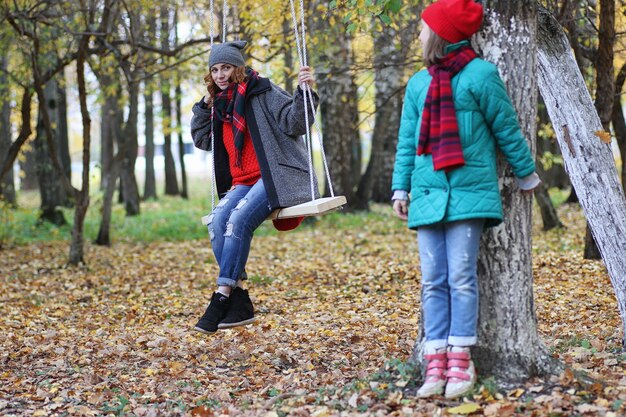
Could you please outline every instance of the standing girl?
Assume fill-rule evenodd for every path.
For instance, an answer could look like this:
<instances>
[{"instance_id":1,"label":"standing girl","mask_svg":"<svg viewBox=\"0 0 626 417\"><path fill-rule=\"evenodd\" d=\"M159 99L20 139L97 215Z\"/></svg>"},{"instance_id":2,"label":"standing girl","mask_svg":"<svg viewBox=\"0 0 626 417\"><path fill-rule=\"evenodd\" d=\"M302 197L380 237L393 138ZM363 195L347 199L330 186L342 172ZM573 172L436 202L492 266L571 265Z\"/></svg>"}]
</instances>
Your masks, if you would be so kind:
<instances>
[{"instance_id":1,"label":"standing girl","mask_svg":"<svg viewBox=\"0 0 626 417\"><path fill-rule=\"evenodd\" d=\"M215 179L220 200L209 217L208 228L214 254L219 266L217 287L204 314L194 328L202 333L213 333L220 329L249 324L255 320L253 306L247 291L243 289L242 282L246 277L245 268L254 231L275 209L299 204L310 200L310 180L306 147L299 136L306 133L303 84L313 85L313 77L308 67L302 67L299 73L299 87L293 97L271 82L246 66L241 51L247 45L244 40L213 45L209 59L209 73L204 77L208 93L201 101L194 105L191 126L191 132L196 148L213 151ZM273 221L278 230L288 230L297 227L302 218ZM312 122L315 110L308 106L308 120ZM313 93L316 106L318 97ZM211 137L213 132L213 150Z\"/></svg>"},{"instance_id":2,"label":"standing girl","mask_svg":"<svg viewBox=\"0 0 626 417\"><path fill-rule=\"evenodd\" d=\"M540 183L529 148L520 130L516 114L496 67L477 57L468 40L482 25L483 7L472 0L439 0L426 8L422 14L420 38L426 70L419 71L409 80L406 90L392 183L394 212L401 218L407 220L409 228L417 230L422 276L422 298L426 370L425 382L418 392L421 397L443 394L448 398L463 396L471 391L476 380L476 373L469 348L477 343L478 290L477 281L477 260L482 229L498 225L503 217L496 167L496 147L500 149L513 168L520 189L530 191Z\"/></svg>"}]
</instances>

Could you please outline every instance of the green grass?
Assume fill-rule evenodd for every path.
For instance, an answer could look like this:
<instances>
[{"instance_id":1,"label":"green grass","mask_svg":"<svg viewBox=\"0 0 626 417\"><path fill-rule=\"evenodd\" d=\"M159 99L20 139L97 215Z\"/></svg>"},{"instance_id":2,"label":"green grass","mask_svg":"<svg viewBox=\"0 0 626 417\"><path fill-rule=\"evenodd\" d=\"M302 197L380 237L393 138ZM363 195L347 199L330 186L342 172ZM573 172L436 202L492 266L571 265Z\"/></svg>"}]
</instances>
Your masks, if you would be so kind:
<instances>
[{"instance_id":1,"label":"green grass","mask_svg":"<svg viewBox=\"0 0 626 417\"><path fill-rule=\"evenodd\" d=\"M191 197L187 200L177 197L159 195L157 200L145 201L141 202L141 212L139 216L126 217L123 205L116 203L113 208L111 230L112 243L125 242L183 241L208 238L207 230L201 223L201 217L210 212L211 206L206 179L191 179L189 189ZM0 248L3 244L24 245L40 241L69 241L71 237L71 224L73 220L73 209L62 209L68 224L60 227L39 220L39 196L37 191L20 192L18 199L19 208L13 209L0 203ZM374 235L384 235L406 229L406 223L400 221L393 215L390 205L382 204L372 204L370 212L351 212L339 211L320 217L307 219L298 230L305 230L312 227L367 231ZM101 221L102 194L99 190L91 195L91 202L84 224L84 234L87 241L95 241ZM569 194L567 190L550 189L550 194L556 207L563 203ZM266 221L256 232L257 236L278 234L270 221Z\"/></svg>"},{"instance_id":2,"label":"green grass","mask_svg":"<svg viewBox=\"0 0 626 417\"><path fill-rule=\"evenodd\" d=\"M126 217L123 205L118 203L114 204L112 213L111 234L112 243L127 242L181 241L199 239L208 239L207 229L201 223L201 217L209 213L211 208L206 181L195 180L190 182L189 194L192 196L187 200L177 197L160 195L157 200L145 201L141 202L141 212L138 216ZM7 206L0 206L0 244L24 245L42 241L69 241L71 237L71 225L73 221L74 209L62 209L68 224L60 227L49 223L39 221L39 196L37 191L19 192L17 209L12 209ZM298 230L304 230L314 227L366 230L382 234L407 226L393 217L390 206L384 205L373 205L371 211L354 213L336 212L317 218L309 218ZM92 194L90 206L84 224L85 241L93 241L97 236L101 221L102 193L98 191ZM266 221L254 234L258 236L279 234L270 221ZM117 195L113 200L117 203Z\"/></svg>"}]
</instances>

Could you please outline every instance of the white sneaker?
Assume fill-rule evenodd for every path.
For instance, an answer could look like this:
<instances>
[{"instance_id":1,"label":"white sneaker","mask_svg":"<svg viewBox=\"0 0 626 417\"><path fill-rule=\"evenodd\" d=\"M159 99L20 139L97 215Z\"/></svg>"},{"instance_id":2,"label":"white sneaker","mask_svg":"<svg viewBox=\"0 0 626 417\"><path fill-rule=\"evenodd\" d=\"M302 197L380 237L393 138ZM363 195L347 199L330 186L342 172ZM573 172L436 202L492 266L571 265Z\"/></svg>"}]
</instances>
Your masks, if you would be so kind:
<instances>
[{"instance_id":1,"label":"white sneaker","mask_svg":"<svg viewBox=\"0 0 626 417\"><path fill-rule=\"evenodd\" d=\"M446 378L445 373L447 365L447 355L445 349L443 348L438 350L433 354L425 354L424 357L427 362L425 379L424 383L417 392L417 396L421 398L431 397L430 396L443 394L446 384Z\"/></svg>"},{"instance_id":2,"label":"white sneaker","mask_svg":"<svg viewBox=\"0 0 626 417\"><path fill-rule=\"evenodd\" d=\"M447 353L447 374L446 372L447 382L445 392L445 397L449 399L457 398L466 395L471 392L476 382L476 374L475 367L471 358L469 347L450 347Z\"/></svg>"}]
</instances>

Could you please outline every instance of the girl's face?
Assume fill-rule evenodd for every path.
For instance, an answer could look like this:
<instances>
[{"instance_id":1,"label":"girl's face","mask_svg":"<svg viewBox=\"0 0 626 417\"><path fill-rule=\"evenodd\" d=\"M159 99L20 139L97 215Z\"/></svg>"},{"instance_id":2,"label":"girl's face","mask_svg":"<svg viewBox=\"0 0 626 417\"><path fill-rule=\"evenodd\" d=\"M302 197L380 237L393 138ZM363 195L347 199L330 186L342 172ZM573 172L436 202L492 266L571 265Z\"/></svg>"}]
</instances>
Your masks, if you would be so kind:
<instances>
[{"instance_id":1,"label":"girl's face","mask_svg":"<svg viewBox=\"0 0 626 417\"><path fill-rule=\"evenodd\" d=\"M211 67L210 71L214 82L221 90L225 90L228 86L230 82L230 78L235 68L233 65L225 63L218 63Z\"/></svg>"},{"instance_id":2,"label":"girl's face","mask_svg":"<svg viewBox=\"0 0 626 417\"><path fill-rule=\"evenodd\" d=\"M431 30L426 23L422 20L421 21L421 26L422 28L419 37L420 41L422 45L422 49L424 49L428 40L429 39L431 34Z\"/></svg>"}]
</instances>

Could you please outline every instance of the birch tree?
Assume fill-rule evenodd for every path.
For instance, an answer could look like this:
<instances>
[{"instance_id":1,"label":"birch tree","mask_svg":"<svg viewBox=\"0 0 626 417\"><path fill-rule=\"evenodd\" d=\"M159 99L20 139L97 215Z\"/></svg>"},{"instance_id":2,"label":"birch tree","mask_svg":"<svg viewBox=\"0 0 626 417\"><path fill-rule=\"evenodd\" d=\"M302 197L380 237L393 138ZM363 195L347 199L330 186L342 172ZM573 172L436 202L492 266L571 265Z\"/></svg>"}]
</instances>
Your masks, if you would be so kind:
<instances>
[{"instance_id":1,"label":"birch tree","mask_svg":"<svg viewBox=\"0 0 626 417\"><path fill-rule=\"evenodd\" d=\"M565 163L565 167L578 197L614 288L623 325L623 335L622 344L626 347L626 281L626 200L618 177L612 152L610 146L610 135L604 131L592 99L577 67L566 37L558 23L548 12L539 11L538 59L539 89L547 107Z\"/></svg>"}]
</instances>

